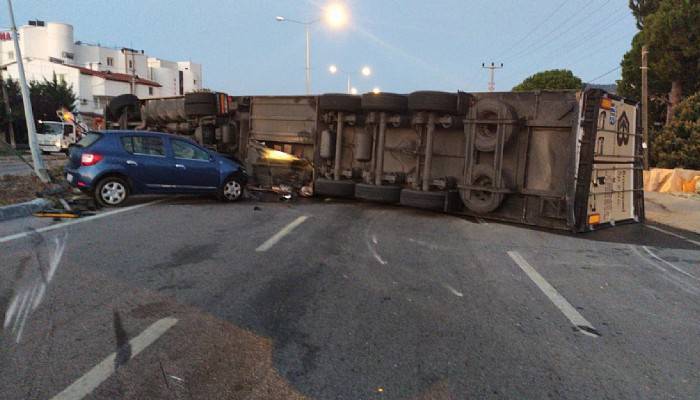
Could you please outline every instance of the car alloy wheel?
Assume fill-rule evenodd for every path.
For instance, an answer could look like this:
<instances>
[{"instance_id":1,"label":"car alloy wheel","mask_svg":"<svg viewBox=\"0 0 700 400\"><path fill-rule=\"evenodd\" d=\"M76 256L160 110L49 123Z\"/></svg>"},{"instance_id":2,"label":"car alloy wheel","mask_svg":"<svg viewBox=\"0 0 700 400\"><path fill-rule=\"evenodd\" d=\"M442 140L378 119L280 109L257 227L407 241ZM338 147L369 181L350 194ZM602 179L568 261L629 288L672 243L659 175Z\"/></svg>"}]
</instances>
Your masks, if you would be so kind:
<instances>
[{"instance_id":1,"label":"car alloy wheel","mask_svg":"<svg viewBox=\"0 0 700 400\"><path fill-rule=\"evenodd\" d=\"M240 183L235 180L230 180L224 185L223 192L224 196L226 200L231 201L235 201L241 196L242 192L242 187Z\"/></svg>"},{"instance_id":2,"label":"car alloy wheel","mask_svg":"<svg viewBox=\"0 0 700 400\"><path fill-rule=\"evenodd\" d=\"M122 183L115 181L109 181L101 187L100 196L105 203L111 205L115 205L119 204L125 200L127 192L125 187Z\"/></svg>"}]
</instances>

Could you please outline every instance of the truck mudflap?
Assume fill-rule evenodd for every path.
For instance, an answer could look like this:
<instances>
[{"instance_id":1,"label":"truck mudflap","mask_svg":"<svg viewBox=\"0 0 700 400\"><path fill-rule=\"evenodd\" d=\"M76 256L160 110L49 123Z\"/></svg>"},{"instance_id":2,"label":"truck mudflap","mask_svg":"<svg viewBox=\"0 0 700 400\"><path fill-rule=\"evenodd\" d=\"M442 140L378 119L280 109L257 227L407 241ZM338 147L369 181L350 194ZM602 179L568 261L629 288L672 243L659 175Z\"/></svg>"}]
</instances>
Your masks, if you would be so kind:
<instances>
[{"instance_id":1,"label":"truck mudflap","mask_svg":"<svg viewBox=\"0 0 700 400\"><path fill-rule=\"evenodd\" d=\"M579 140L580 144L578 168L576 172L575 219L574 231L582 232L623 223L636 222L643 222L644 218L642 137L637 104L625 100L620 97L608 94L600 90L590 90L585 92L581 100L581 117L579 125Z\"/></svg>"}]
</instances>

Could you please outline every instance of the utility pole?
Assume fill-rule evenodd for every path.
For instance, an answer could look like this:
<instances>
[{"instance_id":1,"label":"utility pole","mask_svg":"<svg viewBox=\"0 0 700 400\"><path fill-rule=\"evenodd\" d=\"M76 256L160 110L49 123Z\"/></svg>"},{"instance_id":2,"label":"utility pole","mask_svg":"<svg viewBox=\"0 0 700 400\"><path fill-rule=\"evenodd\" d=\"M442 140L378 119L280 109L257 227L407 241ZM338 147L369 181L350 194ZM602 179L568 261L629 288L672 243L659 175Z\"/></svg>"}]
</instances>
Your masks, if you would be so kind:
<instances>
[{"instance_id":1,"label":"utility pole","mask_svg":"<svg viewBox=\"0 0 700 400\"><path fill-rule=\"evenodd\" d=\"M7 116L8 120L8 127L7 127L10 139L10 144L13 149L16 149L16 142L13 123L12 119L10 102L6 86L4 80L2 76L2 68L0 68L0 84L2 87L2 93L5 112Z\"/></svg>"},{"instance_id":2,"label":"utility pole","mask_svg":"<svg viewBox=\"0 0 700 400\"><path fill-rule=\"evenodd\" d=\"M649 142L648 119L648 46L642 46L642 60L641 73L642 79L642 113L641 117L642 121L643 141L643 166L645 170L649 170Z\"/></svg>"},{"instance_id":3,"label":"utility pole","mask_svg":"<svg viewBox=\"0 0 700 400\"><path fill-rule=\"evenodd\" d=\"M45 167L38 148L35 123L32 108L29 89L27 85L22 56L18 39L18 34L13 12L11 0L7 0L11 25L11 31L14 44L15 56L17 61L19 82L21 91L25 114L29 145L33 162L34 170L36 174L42 182L46 183L50 182L50 178Z\"/></svg>"},{"instance_id":4,"label":"utility pole","mask_svg":"<svg viewBox=\"0 0 700 400\"><path fill-rule=\"evenodd\" d=\"M503 63L500 63L500 65L497 65L493 62L489 65L484 64L486 63L482 63L482 68L489 69L490 75L490 77L488 87L488 91L490 92L494 92L495 90L495 70L498 69L502 69L503 67Z\"/></svg>"},{"instance_id":5,"label":"utility pole","mask_svg":"<svg viewBox=\"0 0 700 400\"><path fill-rule=\"evenodd\" d=\"M304 24L305 28L306 47L305 50L305 72L306 94L309 95L311 94L311 82L310 59L310 23Z\"/></svg>"}]
</instances>

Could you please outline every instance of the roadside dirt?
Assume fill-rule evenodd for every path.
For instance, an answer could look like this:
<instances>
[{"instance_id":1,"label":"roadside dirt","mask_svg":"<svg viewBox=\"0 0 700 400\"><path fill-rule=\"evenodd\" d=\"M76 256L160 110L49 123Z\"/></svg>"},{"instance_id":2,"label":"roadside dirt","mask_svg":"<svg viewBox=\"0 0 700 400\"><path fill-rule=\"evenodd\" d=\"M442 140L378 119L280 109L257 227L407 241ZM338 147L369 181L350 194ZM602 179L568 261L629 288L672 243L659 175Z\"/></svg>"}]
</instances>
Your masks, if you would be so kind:
<instances>
[{"instance_id":1,"label":"roadside dirt","mask_svg":"<svg viewBox=\"0 0 700 400\"><path fill-rule=\"evenodd\" d=\"M44 190L57 184L64 184L65 180L62 173L63 167L55 167L48 170L53 182L47 185L42 183L36 176L32 175L25 176L11 175L4 175L0 176L0 206L30 201L37 197L37 192Z\"/></svg>"}]
</instances>

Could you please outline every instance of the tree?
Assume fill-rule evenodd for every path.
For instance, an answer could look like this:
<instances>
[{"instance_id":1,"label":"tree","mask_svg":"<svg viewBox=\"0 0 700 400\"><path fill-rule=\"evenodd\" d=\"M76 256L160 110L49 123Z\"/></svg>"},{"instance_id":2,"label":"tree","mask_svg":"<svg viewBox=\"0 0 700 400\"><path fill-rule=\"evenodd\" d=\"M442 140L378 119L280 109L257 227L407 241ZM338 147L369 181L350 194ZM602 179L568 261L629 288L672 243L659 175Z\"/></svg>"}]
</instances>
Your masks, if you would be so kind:
<instances>
[{"instance_id":1,"label":"tree","mask_svg":"<svg viewBox=\"0 0 700 400\"><path fill-rule=\"evenodd\" d=\"M36 120L57 120L56 111L63 108L74 111L77 98L73 91L72 85L68 85L64 80L58 81L55 72L51 80L44 79L42 82L34 81L30 82L30 94L34 115Z\"/></svg>"},{"instance_id":2,"label":"tree","mask_svg":"<svg viewBox=\"0 0 700 400\"><path fill-rule=\"evenodd\" d=\"M662 0L629 0L629 7L632 11L632 13L636 20L636 24L638 29L643 29L644 25L644 19L649 15L653 13L658 9L659 5Z\"/></svg>"},{"instance_id":3,"label":"tree","mask_svg":"<svg viewBox=\"0 0 700 400\"><path fill-rule=\"evenodd\" d=\"M642 39L649 48L649 69L655 72L660 80L670 82L668 97L667 124L671 121L675 114L674 109L686 94L693 93L698 90L700 67L700 15L700 3L696 0L663 0L655 11L643 17Z\"/></svg>"},{"instance_id":4,"label":"tree","mask_svg":"<svg viewBox=\"0 0 700 400\"><path fill-rule=\"evenodd\" d=\"M551 90L574 89L578 90L582 88L583 84L581 79L573 74L570 70L558 69L539 72L527 78L521 83L516 86L511 90L516 91Z\"/></svg>"},{"instance_id":5,"label":"tree","mask_svg":"<svg viewBox=\"0 0 700 400\"><path fill-rule=\"evenodd\" d=\"M673 121L662 130L654 139L651 151L658 167L669 168L677 168L700 169L700 91L682 101L675 109Z\"/></svg>"}]
</instances>

